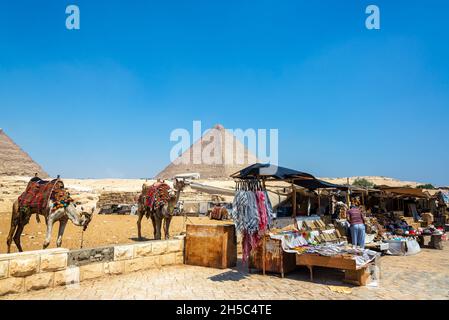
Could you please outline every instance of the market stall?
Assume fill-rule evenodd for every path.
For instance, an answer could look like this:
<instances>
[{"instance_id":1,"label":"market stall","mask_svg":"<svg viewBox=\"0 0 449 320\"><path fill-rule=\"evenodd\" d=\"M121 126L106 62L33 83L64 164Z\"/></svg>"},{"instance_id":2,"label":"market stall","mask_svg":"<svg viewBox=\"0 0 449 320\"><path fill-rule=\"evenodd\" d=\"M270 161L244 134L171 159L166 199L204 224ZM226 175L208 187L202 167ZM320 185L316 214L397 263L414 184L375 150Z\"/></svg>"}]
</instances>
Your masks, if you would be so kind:
<instances>
[{"instance_id":1,"label":"market stall","mask_svg":"<svg viewBox=\"0 0 449 320\"><path fill-rule=\"evenodd\" d=\"M236 182L236 193L232 215L238 231L243 234L243 262L249 262L249 266L264 271L278 272L282 275L287 272L293 270L296 265L308 267L311 272L311 279L313 279L312 272L314 266L328 267L346 270L346 280L361 285L365 284L367 266L376 260L378 253L367 249L353 248L347 245L347 241L333 224L327 224L318 216L297 216L297 208L296 193L300 190L338 189L347 191L348 187L333 184L322 181L309 174L290 169L259 164L255 164L232 175ZM266 217L272 216L272 208L266 201L267 197L258 197L267 193L265 181L276 180L290 183L292 192L291 200L293 209L291 223L282 228L272 228L272 220L265 221ZM292 263L294 257L295 264Z\"/></svg>"}]
</instances>

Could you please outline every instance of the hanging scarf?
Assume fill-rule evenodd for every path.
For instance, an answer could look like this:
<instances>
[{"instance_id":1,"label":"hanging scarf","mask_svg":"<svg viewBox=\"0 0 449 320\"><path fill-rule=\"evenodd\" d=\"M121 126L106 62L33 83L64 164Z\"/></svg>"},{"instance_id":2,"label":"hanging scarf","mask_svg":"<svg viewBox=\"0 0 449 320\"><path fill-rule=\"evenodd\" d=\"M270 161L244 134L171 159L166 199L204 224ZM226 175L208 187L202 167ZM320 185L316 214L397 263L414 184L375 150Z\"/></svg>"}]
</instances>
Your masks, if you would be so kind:
<instances>
[{"instance_id":1,"label":"hanging scarf","mask_svg":"<svg viewBox=\"0 0 449 320\"><path fill-rule=\"evenodd\" d=\"M260 191L256 191L257 207L258 207L259 223L258 225L259 229L259 233L262 233L267 229L268 225L267 208L265 200L265 196L264 192Z\"/></svg>"}]
</instances>

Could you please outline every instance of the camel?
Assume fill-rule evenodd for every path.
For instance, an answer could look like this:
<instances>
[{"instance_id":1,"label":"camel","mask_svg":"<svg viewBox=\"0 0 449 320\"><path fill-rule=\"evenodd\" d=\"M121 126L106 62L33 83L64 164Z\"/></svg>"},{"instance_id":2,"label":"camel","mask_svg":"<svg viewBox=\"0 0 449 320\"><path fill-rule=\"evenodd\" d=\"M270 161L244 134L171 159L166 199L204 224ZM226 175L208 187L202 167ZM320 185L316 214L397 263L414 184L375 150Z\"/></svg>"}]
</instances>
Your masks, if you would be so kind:
<instances>
[{"instance_id":1,"label":"camel","mask_svg":"<svg viewBox=\"0 0 449 320\"><path fill-rule=\"evenodd\" d=\"M83 227L85 231L91 219L95 208L92 208L92 212L84 212L82 208L81 214L77 212L76 206L72 203L63 208L59 208L53 211L54 204L51 200L47 210L38 211L34 209L26 209L24 208L20 209L18 200L16 200L13 205L10 231L7 238L7 251L9 254L12 241L13 239L20 253L23 252L20 239L23 230L26 224L27 225L32 214L36 214L37 220L39 221L38 216L42 214L45 218L47 227L46 236L42 249L46 249L50 244L53 225L56 221L59 221L59 227L57 241L56 243L59 248L62 244L62 238L68 220L71 220L74 225Z\"/></svg>"},{"instance_id":2,"label":"camel","mask_svg":"<svg viewBox=\"0 0 449 320\"><path fill-rule=\"evenodd\" d=\"M163 220L164 222L164 227L165 239L169 239L169 229L172 217L177 206L180 196L180 194L186 185L184 181L182 180L175 179L174 184L174 189L170 190L170 198L167 205L164 205L157 210L153 210L146 206L145 203L146 196L148 193L148 189L152 186L142 185L142 192L139 198L138 205L138 219L137 221L138 237L140 241L142 239L141 230L141 223L143 216L151 219L153 227L154 237L155 240L161 240L161 228Z\"/></svg>"}]
</instances>

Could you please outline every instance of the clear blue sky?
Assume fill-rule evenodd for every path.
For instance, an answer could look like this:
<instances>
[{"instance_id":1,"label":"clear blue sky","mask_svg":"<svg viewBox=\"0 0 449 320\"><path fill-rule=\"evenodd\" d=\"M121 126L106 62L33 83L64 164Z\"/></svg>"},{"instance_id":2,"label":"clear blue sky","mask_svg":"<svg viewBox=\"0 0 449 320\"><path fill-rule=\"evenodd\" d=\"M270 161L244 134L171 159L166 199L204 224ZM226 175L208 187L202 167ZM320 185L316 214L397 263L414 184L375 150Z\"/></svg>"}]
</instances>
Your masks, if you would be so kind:
<instances>
[{"instance_id":1,"label":"clear blue sky","mask_svg":"<svg viewBox=\"0 0 449 320\"><path fill-rule=\"evenodd\" d=\"M172 144L168 137L174 128L191 128L193 120L201 120L206 128L218 123L231 128L279 128L280 164L320 176L379 175L449 185L449 149L447 144L449 111L449 1L374 0L290 1L111 1L27 1L17 0L0 2L0 125L11 137L52 175L60 174L64 177L151 177L168 164ZM72 3L79 5L81 12L81 31L68 31L65 27L65 7ZM365 9L368 4L377 4L381 10L381 31L370 31L365 28Z\"/></svg>"}]
</instances>

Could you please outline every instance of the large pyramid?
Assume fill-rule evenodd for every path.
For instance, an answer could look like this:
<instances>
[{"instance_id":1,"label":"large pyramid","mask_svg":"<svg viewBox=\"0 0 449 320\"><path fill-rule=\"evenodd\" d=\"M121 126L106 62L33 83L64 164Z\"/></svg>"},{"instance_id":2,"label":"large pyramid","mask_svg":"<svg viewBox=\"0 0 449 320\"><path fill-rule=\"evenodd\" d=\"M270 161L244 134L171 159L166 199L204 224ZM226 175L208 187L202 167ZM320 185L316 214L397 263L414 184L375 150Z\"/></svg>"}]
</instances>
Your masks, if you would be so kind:
<instances>
[{"instance_id":1,"label":"large pyramid","mask_svg":"<svg viewBox=\"0 0 449 320\"><path fill-rule=\"evenodd\" d=\"M0 131L0 175L9 175L32 176L36 173L41 177L48 177L48 174L24 151L7 136L1 128Z\"/></svg>"},{"instance_id":2,"label":"large pyramid","mask_svg":"<svg viewBox=\"0 0 449 320\"><path fill-rule=\"evenodd\" d=\"M156 178L161 179L169 179L178 174L193 173L199 173L201 179L214 178L229 178L230 175L258 161L257 157L248 150L231 132L227 130L221 125L216 125L205 133L202 137L157 175Z\"/></svg>"}]
</instances>

